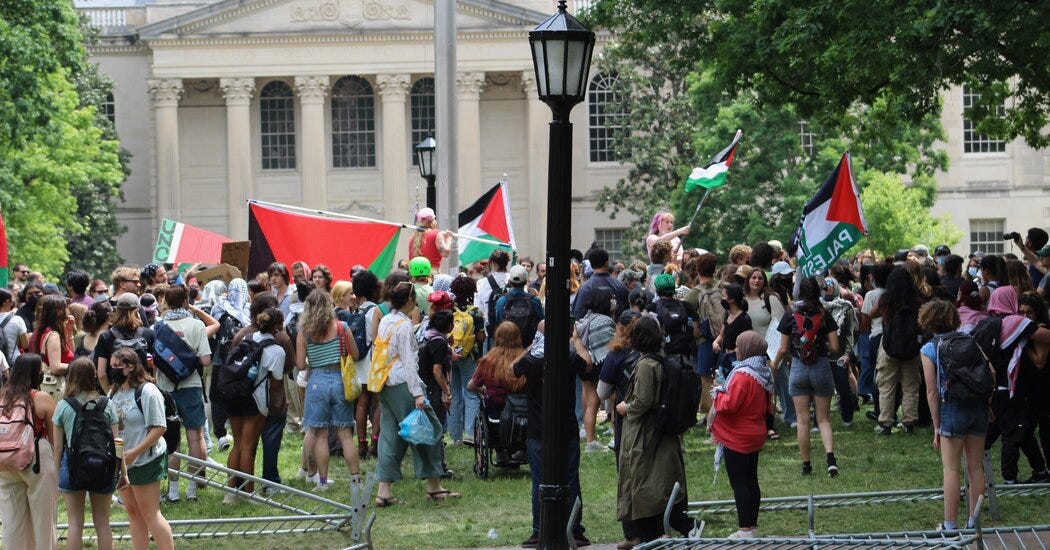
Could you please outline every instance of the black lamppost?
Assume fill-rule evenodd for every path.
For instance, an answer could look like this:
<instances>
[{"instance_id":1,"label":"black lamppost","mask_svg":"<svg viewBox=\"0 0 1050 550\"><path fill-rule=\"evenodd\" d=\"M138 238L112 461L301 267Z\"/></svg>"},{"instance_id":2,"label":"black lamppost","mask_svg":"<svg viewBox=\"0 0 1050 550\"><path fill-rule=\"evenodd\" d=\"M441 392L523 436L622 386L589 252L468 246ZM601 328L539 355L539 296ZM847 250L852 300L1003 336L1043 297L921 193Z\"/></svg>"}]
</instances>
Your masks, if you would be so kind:
<instances>
[{"instance_id":1,"label":"black lamppost","mask_svg":"<svg viewBox=\"0 0 1050 550\"><path fill-rule=\"evenodd\" d=\"M574 373L569 364L570 318L568 282L570 275L570 246L572 125L569 121L571 109L584 99L595 36L566 11L566 0L561 0L556 13L529 33L539 98L552 109L553 119L550 125L547 230L547 277L545 309L545 360L543 398L542 460L540 494L540 549L569 549L566 528L573 496L569 492L565 459L568 443L563 420L568 414L574 391Z\"/></svg>"},{"instance_id":2,"label":"black lamppost","mask_svg":"<svg viewBox=\"0 0 1050 550\"><path fill-rule=\"evenodd\" d=\"M418 165L421 177L427 181L427 185L426 206L436 211L436 193L435 180L434 155L436 148L436 141L433 137L429 137L415 147Z\"/></svg>"}]
</instances>

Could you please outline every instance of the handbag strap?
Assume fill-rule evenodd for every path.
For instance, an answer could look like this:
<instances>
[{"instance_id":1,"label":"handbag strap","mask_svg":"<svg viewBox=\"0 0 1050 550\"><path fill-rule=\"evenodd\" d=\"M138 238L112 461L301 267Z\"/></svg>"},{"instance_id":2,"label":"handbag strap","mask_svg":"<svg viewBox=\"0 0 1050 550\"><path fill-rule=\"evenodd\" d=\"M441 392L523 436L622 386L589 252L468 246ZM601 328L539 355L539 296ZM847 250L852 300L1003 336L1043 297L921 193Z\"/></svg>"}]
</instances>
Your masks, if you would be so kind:
<instances>
[{"instance_id":1,"label":"handbag strap","mask_svg":"<svg viewBox=\"0 0 1050 550\"><path fill-rule=\"evenodd\" d=\"M346 326L345 322L340 321L337 327L337 332L339 340L340 352L340 357L343 358L349 356L348 350L348 346L346 330Z\"/></svg>"}]
</instances>

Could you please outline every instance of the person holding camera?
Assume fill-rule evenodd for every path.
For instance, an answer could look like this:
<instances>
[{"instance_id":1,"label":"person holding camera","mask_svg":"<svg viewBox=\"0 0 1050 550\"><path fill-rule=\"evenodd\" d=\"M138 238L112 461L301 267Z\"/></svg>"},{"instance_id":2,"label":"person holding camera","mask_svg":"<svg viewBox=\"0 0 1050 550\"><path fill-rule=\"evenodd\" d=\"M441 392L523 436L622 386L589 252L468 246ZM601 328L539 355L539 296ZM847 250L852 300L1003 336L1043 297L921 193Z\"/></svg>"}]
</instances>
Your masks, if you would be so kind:
<instances>
[{"instance_id":1,"label":"person holding camera","mask_svg":"<svg viewBox=\"0 0 1050 550\"><path fill-rule=\"evenodd\" d=\"M1034 227L1028 230L1025 240L1022 242L1020 233L1014 232L1004 234L1004 240L1012 240L1022 253L1023 257L1028 264L1028 269L1033 285L1041 296L1045 296L1046 287L1050 285L1050 280L1046 276L1050 268L1050 248L1048 244L1050 237L1046 231L1040 228Z\"/></svg>"}]
</instances>

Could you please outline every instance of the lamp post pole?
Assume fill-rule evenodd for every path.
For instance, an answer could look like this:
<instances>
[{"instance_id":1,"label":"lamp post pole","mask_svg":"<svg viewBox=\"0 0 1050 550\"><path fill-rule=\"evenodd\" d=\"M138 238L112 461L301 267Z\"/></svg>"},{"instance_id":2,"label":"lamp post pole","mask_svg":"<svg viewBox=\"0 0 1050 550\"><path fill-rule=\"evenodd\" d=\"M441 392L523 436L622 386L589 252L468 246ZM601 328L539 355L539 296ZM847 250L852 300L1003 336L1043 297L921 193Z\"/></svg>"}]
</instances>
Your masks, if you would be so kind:
<instances>
[{"instance_id":1,"label":"lamp post pole","mask_svg":"<svg viewBox=\"0 0 1050 550\"><path fill-rule=\"evenodd\" d=\"M566 549L570 547L567 537L567 524L576 494L570 489L567 459L569 445L578 445L575 422L571 422L571 430L567 430L565 419L571 416L571 405L574 399L574 371L570 363L569 344L571 333L569 301L570 254L571 238L570 225L572 190L572 128L570 114L574 106L583 100L595 38L593 33L584 27L566 11L566 0L560 0L557 12L528 34L532 51L539 98L551 108L553 117L550 124L549 143L546 263L547 267L545 314L545 361L543 378L542 407L541 461L539 547L545 549Z\"/></svg>"},{"instance_id":2,"label":"lamp post pole","mask_svg":"<svg viewBox=\"0 0 1050 550\"><path fill-rule=\"evenodd\" d=\"M436 212L437 210L436 185L435 184L436 177L433 173L425 177L427 182L426 201L427 206Z\"/></svg>"}]
</instances>

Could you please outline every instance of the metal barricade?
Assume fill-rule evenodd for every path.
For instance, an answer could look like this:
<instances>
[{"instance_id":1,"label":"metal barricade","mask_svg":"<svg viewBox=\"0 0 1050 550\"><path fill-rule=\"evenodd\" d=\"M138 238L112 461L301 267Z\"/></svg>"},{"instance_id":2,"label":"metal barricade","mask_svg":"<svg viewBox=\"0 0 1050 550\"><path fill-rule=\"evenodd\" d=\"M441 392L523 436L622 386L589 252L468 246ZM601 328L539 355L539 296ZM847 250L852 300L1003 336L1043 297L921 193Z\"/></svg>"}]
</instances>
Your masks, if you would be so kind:
<instances>
[{"instance_id":1,"label":"metal barricade","mask_svg":"<svg viewBox=\"0 0 1050 550\"><path fill-rule=\"evenodd\" d=\"M799 550L832 549L839 550L929 548L959 549L967 547L978 540L973 536L953 539L903 540L898 541L888 540L868 540L844 538L809 539L803 538L708 539L659 539L635 547L636 550L701 550L740 547L774 550Z\"/></svg>"}]
</instances>

